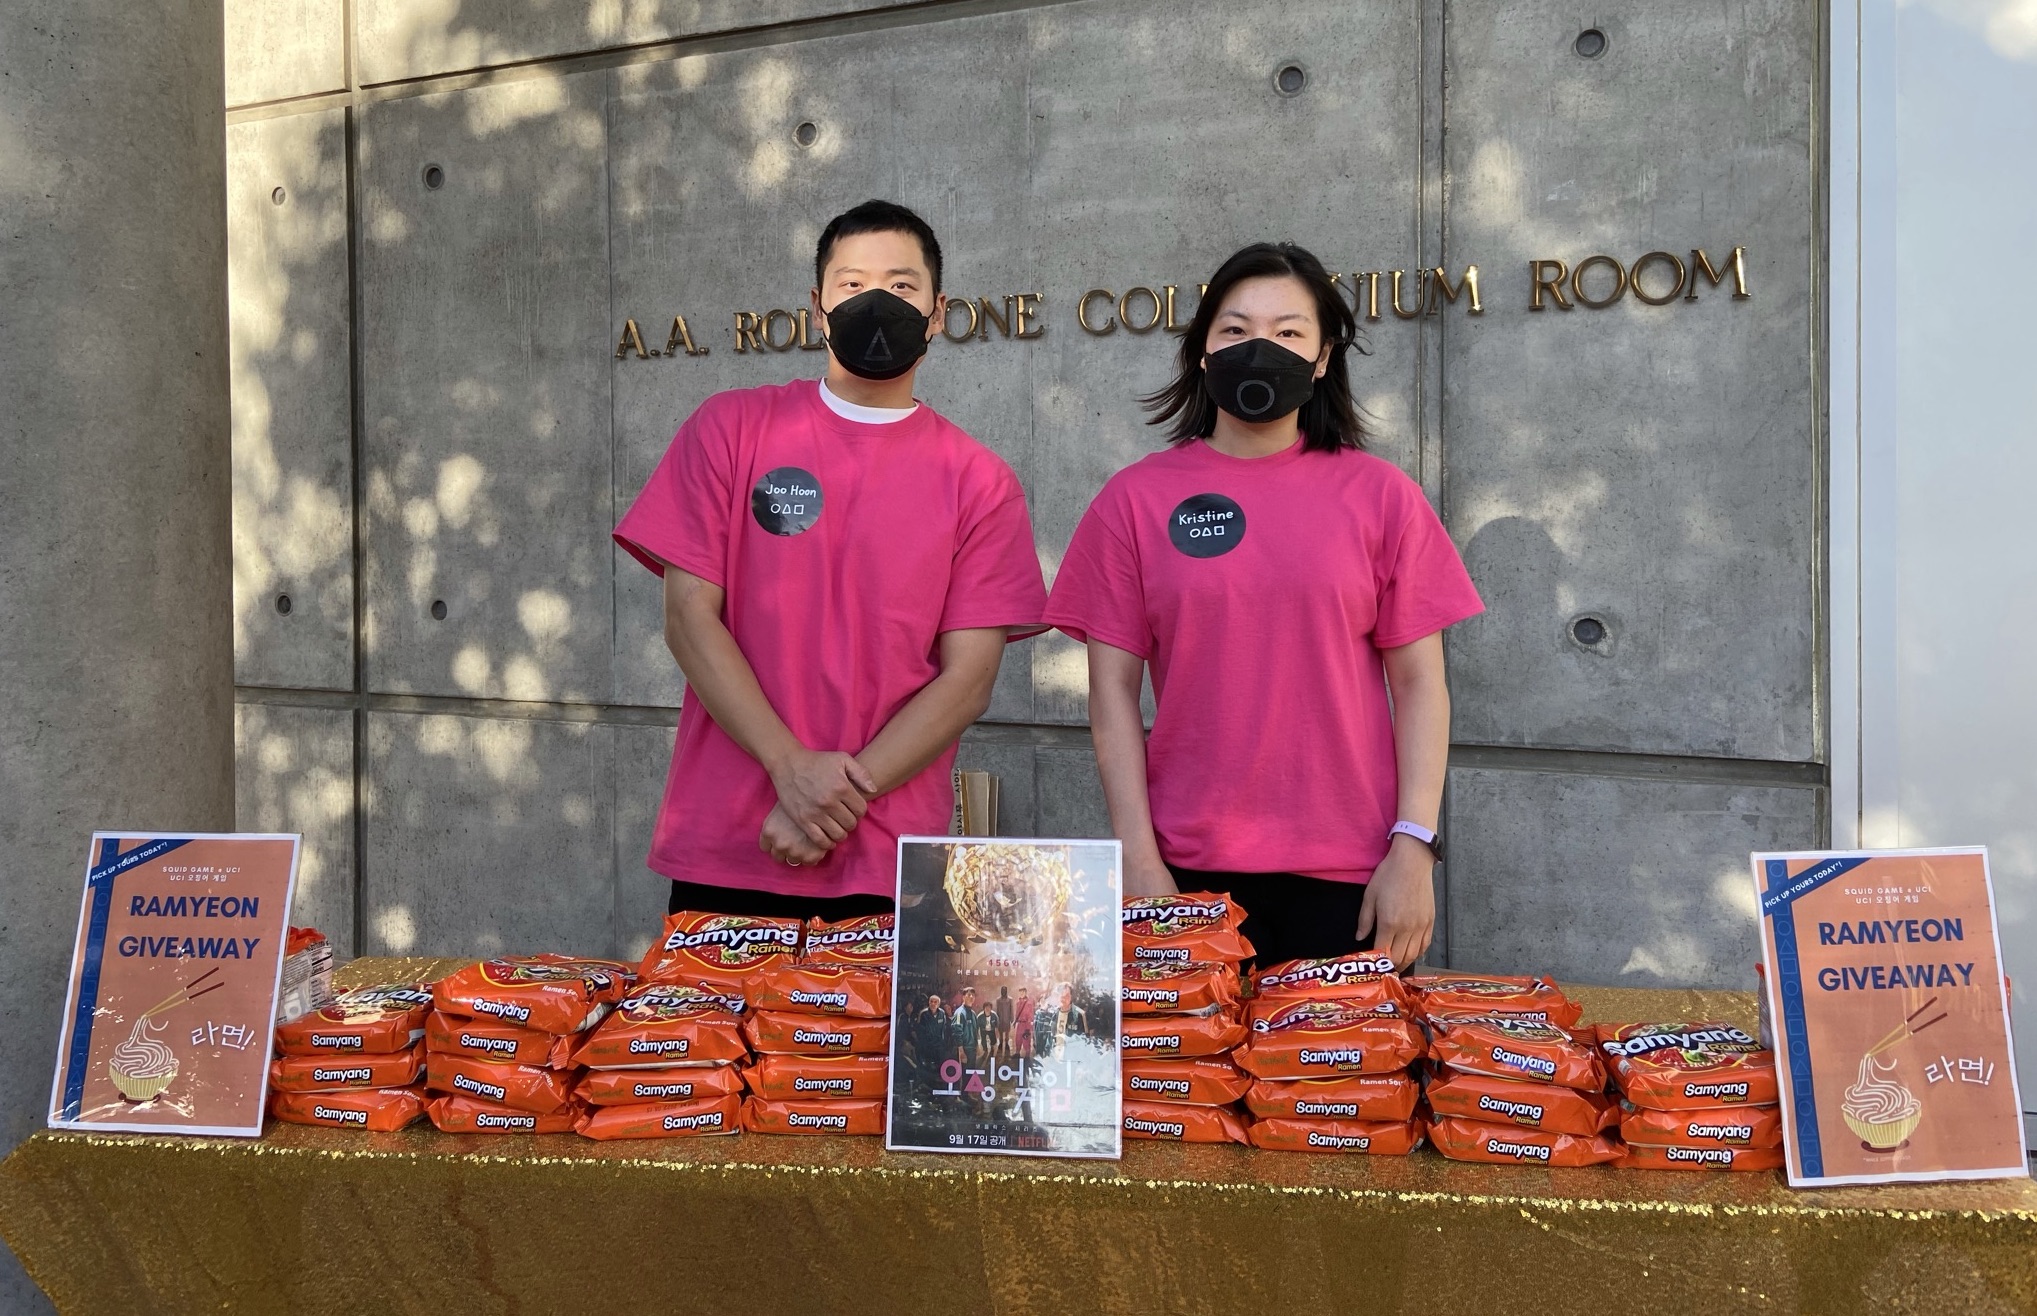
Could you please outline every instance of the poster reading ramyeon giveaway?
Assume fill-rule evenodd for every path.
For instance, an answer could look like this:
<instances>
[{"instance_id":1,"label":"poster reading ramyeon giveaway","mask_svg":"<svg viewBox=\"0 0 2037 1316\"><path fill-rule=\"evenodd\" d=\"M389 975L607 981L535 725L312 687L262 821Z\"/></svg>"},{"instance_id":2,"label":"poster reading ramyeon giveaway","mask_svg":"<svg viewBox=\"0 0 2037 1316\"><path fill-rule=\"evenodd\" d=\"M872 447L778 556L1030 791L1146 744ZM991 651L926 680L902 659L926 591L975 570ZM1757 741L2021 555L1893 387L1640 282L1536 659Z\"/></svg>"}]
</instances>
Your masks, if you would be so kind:
<instances>
[{"instance_id":1,"label":"poster reading ramyeon giveaway","mask_svg":"<svg viewBox=\"0 0 2037 1316\"><path fill-rule=\"evenodd\" d=\"M1753 869L1762 922L1769 1012L1775 1032L1789 1179L1794 1186L1958 1178L2020 1177L2027 1173L2007 1001L1985 849L1754 854Z\"/></svg>"},{"instance_id":2,"label":"poster reading ramyeon giveaway","mask_svg":"<svg viewBox=\"0 0 2037 1316\"><path fill-rule=\"evenodd\" d=\"M299 845L297 835L135 834L94 833L63 1015L49 1115L50 1127L260 1136L265 1086Z\"/></svg>"},{"instance_id":3,"label":"poster reading ramyeon giveaway","mask_svg":"<svg viewBox=\"0 0 2037 1316\"><path fill-rule=\"evenodd\" d=\"M887 1148L910 1150L1116 1158L1120 1153L1120 1098L1118 1061L1120 846L1116 840L973 840L909 837L900 839Z\"/></svg>"}]
</instances>

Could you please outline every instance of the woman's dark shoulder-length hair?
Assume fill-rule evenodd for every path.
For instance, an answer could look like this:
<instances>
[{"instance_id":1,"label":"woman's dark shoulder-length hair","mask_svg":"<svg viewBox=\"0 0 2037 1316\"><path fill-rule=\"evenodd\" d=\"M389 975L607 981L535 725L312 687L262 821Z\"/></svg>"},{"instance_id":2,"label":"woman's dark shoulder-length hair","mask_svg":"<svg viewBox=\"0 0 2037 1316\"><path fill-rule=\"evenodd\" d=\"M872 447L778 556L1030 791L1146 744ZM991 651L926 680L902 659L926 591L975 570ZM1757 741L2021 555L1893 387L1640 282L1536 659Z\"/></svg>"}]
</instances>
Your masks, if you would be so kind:
<instances>
[{"instance_id":1,"label":"woman's dark shoulder-length hair","mask_svg":"<svg viewBox=\"0 0 2037 1316\"><path fill-rule=\"evenodd\" d=\"M1243 280L1264 277L1292 277L1302 281L1314 298L1318 323L1329 350L1327 370L1298 414L1306 452L1363 449L1366 432L1353 398L1347 359L1357 337L1357 320L1319 259L1306 249L1290 243L1257 243L1243 248L1227 259L1212 277L1182 338L1176 376L1167 386L1140 401L1153 414L1147 423L1168 426L1167 442L1178 444L1213 434L1218 408L1205 390L1202 363L1212 322L1229 292Z\"/></svg>"}]
</instances>

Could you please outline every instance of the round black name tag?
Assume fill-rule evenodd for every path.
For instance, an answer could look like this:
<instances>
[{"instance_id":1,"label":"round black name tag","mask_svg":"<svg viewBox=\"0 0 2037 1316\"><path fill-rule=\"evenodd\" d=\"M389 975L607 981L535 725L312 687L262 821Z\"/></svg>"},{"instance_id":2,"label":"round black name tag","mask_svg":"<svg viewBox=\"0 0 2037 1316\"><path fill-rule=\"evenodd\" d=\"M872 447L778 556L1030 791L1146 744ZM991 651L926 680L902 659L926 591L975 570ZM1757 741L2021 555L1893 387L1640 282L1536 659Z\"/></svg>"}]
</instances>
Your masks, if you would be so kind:
<instances>
[{"instance_id":1,"label":"round black name tag","mask_svg":"<svg viewBox=\"0 0 2037 1316\"><path fill-rule=\"evenodd\" d=\"M1238 546L1245 534L1245 517L1237 502L1220 494L1206 493L1190 497L1178 505L1169 516L1168 532L1173 545L1184 554L1200 559L1223 555Z\"/></svg>"},{"instance_id":2,"label":"round black name tag","mask_svg":"<svg viewBox=\"0 0 2037 1316\"><path fill-rule=\"evenodd\" d=\"M751 503L754 518L765 531L778 536L792 536L808 530L817 522L823 508L823 495L817 478L805 469L787 466L774 469L765 474L753 488Z\"/></svg>"}]
</instances>

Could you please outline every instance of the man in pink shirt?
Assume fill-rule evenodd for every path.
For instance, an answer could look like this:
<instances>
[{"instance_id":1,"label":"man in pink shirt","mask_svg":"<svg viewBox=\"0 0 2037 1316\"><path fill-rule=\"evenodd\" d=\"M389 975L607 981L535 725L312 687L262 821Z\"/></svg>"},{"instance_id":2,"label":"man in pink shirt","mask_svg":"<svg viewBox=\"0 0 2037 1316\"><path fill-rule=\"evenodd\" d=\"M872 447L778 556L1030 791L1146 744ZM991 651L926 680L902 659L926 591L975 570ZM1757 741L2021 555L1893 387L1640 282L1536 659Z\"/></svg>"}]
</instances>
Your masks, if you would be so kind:
<instances>
[{"instance_id":1,"label":"man in pink shirt","mask_svg":"<svg viewBox=\"0 0 2037 1316\"><path fill-rule=\"evenodd\" d=\"M829 343L826 379L718 393L691 415L614 533L618 544L664 578L665 638L687 681L675 753L648 863L674 882L670 908L761 915L844 917L890 909L897 836L945 832L952 811L951 766L959 733L987 707L1006 641L1039 632L1046 597L1022 490L1003 460L913 397L916 374L944 313L939 242L920 216L891 202L869 201L833 219L819 238L811 303Z\"/></svg>"}]
</instances>

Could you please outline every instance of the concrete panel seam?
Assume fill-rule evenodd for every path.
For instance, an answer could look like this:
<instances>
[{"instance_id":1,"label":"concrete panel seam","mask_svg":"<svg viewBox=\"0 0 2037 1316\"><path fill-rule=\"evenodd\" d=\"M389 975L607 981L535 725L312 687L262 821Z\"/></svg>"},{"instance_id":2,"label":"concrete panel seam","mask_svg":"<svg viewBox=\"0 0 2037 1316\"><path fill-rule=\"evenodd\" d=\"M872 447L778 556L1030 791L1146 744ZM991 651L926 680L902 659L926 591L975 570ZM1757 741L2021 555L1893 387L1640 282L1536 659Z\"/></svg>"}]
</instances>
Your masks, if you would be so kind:
<instances>
[{"instance_id":1,"label":"concrete panel seam","mask_svg":"<svg viewBox=\"0 0 2037 1316\"><path fill-rule=\"evenodd\" d=\"M1449 767L1732 785L1824 788L1828 783L1828 767L1821 763L1631 753L1615 751L1579 750L1452 744Z\"/></svg>"},{"instance_id":2,"label":"concrete panel seam","mask_svg":"<svg viewBox=\"0 0 2037 1316\"><path fill-rule=\"evenodd\" d=\"M347 106L352 103L352 92L343 90L309 94L233 107L226 111L225 121L229 126L245 123L318 112Z\"/></svg>"}]
</instances>

